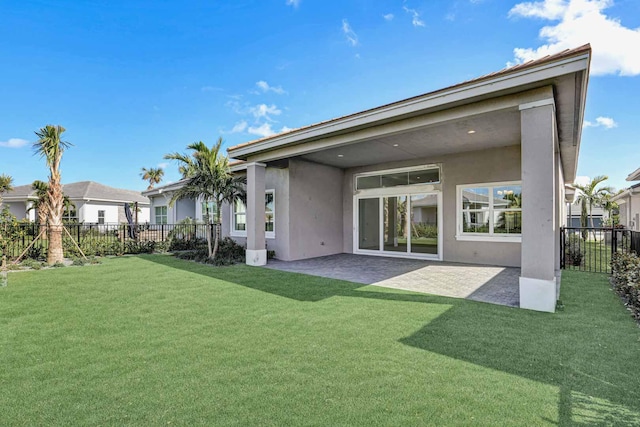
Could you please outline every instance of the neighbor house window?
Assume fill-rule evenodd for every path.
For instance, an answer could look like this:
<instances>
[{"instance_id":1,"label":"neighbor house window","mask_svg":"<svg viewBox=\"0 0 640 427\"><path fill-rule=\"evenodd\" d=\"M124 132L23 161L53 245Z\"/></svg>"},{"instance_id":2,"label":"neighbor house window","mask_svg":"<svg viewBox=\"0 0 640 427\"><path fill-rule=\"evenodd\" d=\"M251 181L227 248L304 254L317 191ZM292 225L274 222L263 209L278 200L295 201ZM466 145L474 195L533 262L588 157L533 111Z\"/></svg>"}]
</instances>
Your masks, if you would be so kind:
<instances>
[{"instance_id":1,"label":"neighbor house window","mask_svg":"<svg viewBox=\"0 0 640 427\"><path fill-rule=\"evenodd\" d=\"M98 210L98 224L104 224L105 222L105 211L103 210Z\"/></svg>"},{"instance_id":2,"label":"neighbor house window","mask_svg":"<svg viewBox=\"0 0 640 427\"><path fill-rule=\"evenodd\" d=\"M464 186L458 186L458 230L459 236L512 237L521 236L522 230L522 190L520 182L510 182L508 183L484 184Z\"/></svg>"},{"instance_id":3,"label":"neighbor house window","mask_svg":"<svg viewBox=\"0 0 640 427\"><path fill-rule=\"evenodd\" d=\"M167 206L158 206L154 208L155 212L155 224L167 224Z\"/></svg>"},{"instance_id":4,"label":"neighbor house window","mask_svg":"<svg viewBox=\"0 0 640 427\"><path fill-rule=\"evenodd\" d=\"M78 221L77 212L75 208L76 207L69 206L65 206L63 212L63 221L69 223L77 223Z\"/></svg>"},{"instance_id":5,"label":"neighbor house window","mask_svg":"<svg viewBox=\"0 0 640 427\"><path fill-rule=\"evenodd\" d=\"M231 215L232 225L231 229L233 235L242 236L246 235L247 226L246 221L246 205L241 201L237 200L232 207L232 217ZM274 237L275 227L275 190L267 190L265 193L265 229L267 237Z\"/></svg>"},{"instance_id":6,"label":"neighbor house window","mask_svg":"<svg viewBox=\"0 0 640 427\"><path fill-rule=\"evenodd\" d=\"M215 221L216 219L217 210L215 202L202 202L201 205L201 210L202 218L203 222L207 223Z\"/></svg>"}]
</instances>

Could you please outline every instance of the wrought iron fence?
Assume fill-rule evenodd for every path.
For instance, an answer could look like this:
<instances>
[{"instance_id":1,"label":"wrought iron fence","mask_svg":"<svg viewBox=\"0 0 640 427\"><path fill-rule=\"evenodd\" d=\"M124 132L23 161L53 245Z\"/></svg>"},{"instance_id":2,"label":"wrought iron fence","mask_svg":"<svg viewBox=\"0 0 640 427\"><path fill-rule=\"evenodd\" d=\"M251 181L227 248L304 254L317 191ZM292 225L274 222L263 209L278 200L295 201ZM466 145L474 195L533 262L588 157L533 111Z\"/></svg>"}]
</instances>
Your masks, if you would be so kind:
<instances>
[{"instance_id":1,"label":"wrought iron fence","mask_svg":"<svg viewBox=\"0 0 640 427\"><path fill-rule=\"evenodd\" d=\"M213 232L213 227L209 228L207 224L141 224L134 226L123 224L65 224L66 231L63 231L63 247L65 256L78 255L78 247L88 255L113 255L146 252L153 250L157 245L166 244L164 249L168 249L168 242L177 239L185 241L195 241L199 239L206 239L207 232ZM21 223L16 225L6 224L0 224L0 257L6 255L9 260L15 259L26 251L25 256L34 258L45 257L48 244L46 227L33 223Z\"/></svg>"},{"instance_id":2,"label":"wrought iron fence","mask_svg":"<svg viewBox=\"0 0 640 427\"><path fill-rule=\"evenodd\" d=\"M562 269L575 270L603 273L611 273L610 263L612 254L619 252L626 253L633 252L640 253L640 232L623 229L613 228L569 227L565 227L561 229L560 250L560 263Z\"/></svg>"}]
</instances>

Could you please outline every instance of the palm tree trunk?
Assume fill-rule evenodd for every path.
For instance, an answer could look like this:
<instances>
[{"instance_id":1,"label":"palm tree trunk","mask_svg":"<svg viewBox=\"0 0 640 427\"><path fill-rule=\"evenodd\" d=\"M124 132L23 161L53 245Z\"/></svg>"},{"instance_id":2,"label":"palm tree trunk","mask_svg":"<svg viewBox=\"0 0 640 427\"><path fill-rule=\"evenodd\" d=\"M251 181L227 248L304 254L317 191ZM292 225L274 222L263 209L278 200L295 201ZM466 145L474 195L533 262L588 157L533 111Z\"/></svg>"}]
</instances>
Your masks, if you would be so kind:
<instances>
[{"instance_id":1,"label":"palm tree trunk","mask_svg":"<svg viewBox=\"0 0 640 427\"><path fill-rule=\"evenodd\" d=\"M218 249L219 245L220 225L221 220L220 217L220 207L221 201L216 199L216 203L215 208L216 209L215 216L216 220L215 227L215 238L213 251L211 256L212 260L216 256Z\"/></svg>"},{"instance_id":2,"label":"palm tree trunk","mask_svg":"<svg viewBox=\"0 0 640 427\"><path fill-rule=\"evenodd\" d=\"M207 239L208 253L208 257L213 260L213 254L211 238L212 230L212 225L210 221L208 224L207 222Z\"/></svg>"},{"instance_id":3,"label":"palm tree trunk","mask_svg":"<svg viewBox=\"0 0 640 427\"><path fill-rule=\"evenodd\" d=\"M64 260L62 240L63 229L63 225L49 225L48 230L48 238L47 263L51 265Z\"/></svg>"},{"instance_id":4,"label":"palm tree trunk","mask_svg":"<svg viewBox=\"0 0 640 427\"><path fill-rule=\"evenodd\" d=\"M49 240L47 255L47 263L51 265L64 260L62 241L63 226L62 222L63 200L63 194L62 187L60 182L59 173L56 173L58 168L52 168L50 181L48 202L49 206L49 217L50 221L48 226Z\"/></svg>"}]
</instances>

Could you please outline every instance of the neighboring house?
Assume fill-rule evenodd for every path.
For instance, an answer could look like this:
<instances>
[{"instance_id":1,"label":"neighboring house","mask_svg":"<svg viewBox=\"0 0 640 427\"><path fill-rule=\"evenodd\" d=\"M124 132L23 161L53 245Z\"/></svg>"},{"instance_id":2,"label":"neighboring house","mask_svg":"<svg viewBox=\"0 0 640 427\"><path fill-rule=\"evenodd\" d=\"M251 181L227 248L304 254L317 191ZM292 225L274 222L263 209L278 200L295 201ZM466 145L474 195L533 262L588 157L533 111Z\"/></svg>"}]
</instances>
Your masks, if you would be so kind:
<instances>
[{"instance_id":1,"label":"neighboring house","mask_svg":"<svg viewBox=\"0 0 640 427\"><path fill-rule=\"evenodd\" d=\"M589 216L589 208L587 205L587 227L592 227L591 218L593 218L593 227L602 227L605 220L608 219L608 213L600 206L594 205L591 210L591 216ZM578 199L568 206L567 219L567 227L582 227L581 222L581 202Z\"/></svg>"},{"instance_id":2,"label":"neighboring house","mask_svg":"<svg viewBox=\"0 0 640 427\"><path fill-rule=\"evenodd\" d=\"M273 250L281 260L294 260L340 253L350 253L520 267L520 306L529 309L554 311L559 289L560 229L566 222L565 186L575 180L592 50L586 45L430 93L235 146L228 150L230 157L246 162L235 167L235 173L247 173L247 205L223 206L223 232L247 246L247 264L262 265L267 263L266 250Z\"/></svg>"},{"instance_id":3,"label":"neighboring house","mask_svg":"<svg viewBox=\"0 0 640 427\"><path fill-rule=\"evenodd\" d=\"M206 204L201 201L190 199L182 199L171 205L171 200L175 191L184 185L185 179L179 181L154 188L150 190L143 191L142 195L148 197L150 201L150 222L153 224L176 224L188 218L203 222L208 222L208 215L213 215L214 209L213 203Z\"/></svg>"},{"instance_id":4,"label":"neighboring house","mask_svg":"<svg viewBox=\"0 0 640 427\"><path fill-rule=\"evenodd\" d=\"M629 187L611 199L619 204L619 223L631 230L640 231L640 182ZM640 181L640 167L626 177L626 181Z\"/></svg>"},{"instance_id":5,"label":"neighboring house","mask_svg":"<svg viewBox=\"0 0 640 427\"><path fill-rule=\"evenodd\" d=\"M111 224L127 222L124 210L124 204L138 202L138 223L149 222L149 199L136 191L114 188L90 181L63 184L63 192L74 205L65 211L64 218L67 221L98 224ZM37 199L31 185L14 186L14 190L3 195L3 205L8 205L10 212L18 218L27 218L34 222L37 218L36 209L29 209Z\"/></svg>"}]
</instances>

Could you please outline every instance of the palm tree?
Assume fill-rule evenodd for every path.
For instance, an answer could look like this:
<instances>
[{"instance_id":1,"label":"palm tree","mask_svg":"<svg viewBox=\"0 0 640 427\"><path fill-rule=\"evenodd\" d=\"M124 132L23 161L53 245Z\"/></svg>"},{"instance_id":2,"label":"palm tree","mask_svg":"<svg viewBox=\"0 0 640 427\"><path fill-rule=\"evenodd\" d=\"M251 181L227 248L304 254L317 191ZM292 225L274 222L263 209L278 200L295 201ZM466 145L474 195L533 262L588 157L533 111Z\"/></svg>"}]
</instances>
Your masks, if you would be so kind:
<instances>
[{"instance_id":1,"label":"palm tree","mask_svg":"<svg viewBox=\"0 0 640 427\"><path fill-rule=\"evenodd\" d=\"M590 180L588 184L582 185L574 184L575 187L580 190L580 194L577 199L582 205L586 204L589 213L590 227L594 227L592 211L594 206L599 206L604 196L614 192L613 188L609 186L598 187L601 183L607 180L609 176L601 175L602 176L597 176Z\"/></svg>"},{"instance_id":2,"label":"palm tree","mask_svg":"<svg viewBox=\"0 0 640 427\"><path fill-rule=\"evenodd\" d=\"M64 196L61 181L60 164L63 153L65 149L72 145L68 142L61 140L61 136L65 129L64 127L57 125L47 125L35 132L39 139L33 145L35 152L45 159L47 165L50 171L49 178L46 203L49 217L48 236L49 243L47 254L47 263L51 265L64 260L62 241L63 225L62 220L64 204Z\"/></svg>"},{"instance_id":3,"label":"palm tree","mask_svg":"<svg viewBox=\"0 0 640 427\"><path fill-rule=\"evenodd\" d=\"M150 168L148 169L143 167L140 174L143 180L150 182L147 190L153 189L154 185L160 183L164 175L164 170L161 168Z\"/></svg>"},{"instance_id":4,"label":"palm tree","mask_svg":"<svg viewBox=\"0 0 640 427\"><path fill-rule=\"evenodd\" d=\"M219 138L216 144L210 148L201 141L188 145L187 149L192 151L191 155L176 153L167 154L163 158L180 162L179 169L186 180L185 184L173 194L170 204L174 205L177 200L188 198L196 200L201 199L206 203L215 202L215 226L215 240L213 246L211 240L211 234L212 225L210 220L207 226L208 257L214 259L218 249L220 216L222 203L235 203L236 200L245 200L245 178L231 175L228 158L220 153L223 139Z\"/></svg>"},{"instance_id":5,"label":"palm tree","mask_svg":"<svg viewBox=\"0 0 640 427\"><path fill-rule=\"evenodd\" d=\"M13 190L13 178L10 176L5 174L1 174L0 177L0 206L2 203L2 194Z\"/></svg>"},{"instance_id":6,"label":"palm tree","mask_svg":"<svg viewBox=\"0 0 640 427\"><path fill-rule=\"evenodd\" d=\"M32 190L34 190L37 198L32 204L30 208L26 211L28 212L33 209L37 209L38 219L38 224L42 226L47 223L48 215L47 198L48 200L48 191L49 187L47 183L39 180L37 180L32 183Z\"/></svg>"}]
</instances>

